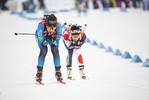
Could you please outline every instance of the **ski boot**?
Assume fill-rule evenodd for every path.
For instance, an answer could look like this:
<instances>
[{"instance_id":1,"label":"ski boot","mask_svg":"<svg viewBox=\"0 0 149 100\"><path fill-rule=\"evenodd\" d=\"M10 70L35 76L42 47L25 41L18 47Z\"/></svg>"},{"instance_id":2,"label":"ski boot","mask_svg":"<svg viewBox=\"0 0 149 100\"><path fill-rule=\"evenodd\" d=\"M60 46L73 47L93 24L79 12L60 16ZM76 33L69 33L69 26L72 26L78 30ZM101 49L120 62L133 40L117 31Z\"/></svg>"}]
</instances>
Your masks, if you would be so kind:
<instances>
[{"instance_id":1,"label":"ski boot","mask_svg":"<svg viewBox=\"0 0 149 100\"><path fill-rule=\"evenodd\" d=\"M72 80L72 73L71 75L72 68L71 67L67 67L67 79Z\"/></svg>"},{"instance_id":2,"label":"ski boot","mask_svg":"<svg viewBox=\"0 0 149 100\"><path fill-rule=\"evenodd\" d=\"M55 74L55 76L57 80L58 81L59 81L63 80L62 75L60 69L59 71L57 70Z\"/></svg>"},{"instance_id":3,"label":"ski boot","mask_svg":"<svg viewBox=\"0 0 149 100\"><path fill-rule=\"evenodd\" d=\"M79 68L80 74L82 79L86 79L86 76L84 72L84 66L82 67L83 66L79 66Z\"/></svg>"},{"instance_id":4,"label":"ski boot","mask_svg":"<svg viewBox=\"0 0 149 100\"><path fill-rule=\"evenodd\" d=\"M60 65L59 67L55 67L55 73L56 71L55 76L56 77L57 81L63 80L60 68L62 67Z\"/></svg>"},{"instance_id":5,"label":"ski boot","mask_svg":"<svg viewBox=\"0 0 149 100\"><path fill-rule=\"evenodd\" d=\"M63 84L66 84L66 82L61 81L63 80L62 75L60 71L59 69L59 71L57 70L55 74L57 81Z\"/></svg>"},{"instance_id":6,"label":"ski boot","mask_svg":"<svg viewBox=\"0 0 149 100\"><path fill-rule=\"evenodd\" d=\"M56 73L55 72L55 76L57 80L57 81L63 84L66 84L66 82L61 81L63 80L60 68L61 68L61 66L59 67L55 67Z\"/></svg>"},{"instance_id":7,"label":"ski boot","mask_svg":"<svg viewBox=\"0 0 149 100\"><path fill-rule=\"evenodd\" d=\"M35 79L38 83L44 85L41 83L42 79L42 71L43 67L37 67L38 70L36 75Z\"/></svg>"}]
</instances>

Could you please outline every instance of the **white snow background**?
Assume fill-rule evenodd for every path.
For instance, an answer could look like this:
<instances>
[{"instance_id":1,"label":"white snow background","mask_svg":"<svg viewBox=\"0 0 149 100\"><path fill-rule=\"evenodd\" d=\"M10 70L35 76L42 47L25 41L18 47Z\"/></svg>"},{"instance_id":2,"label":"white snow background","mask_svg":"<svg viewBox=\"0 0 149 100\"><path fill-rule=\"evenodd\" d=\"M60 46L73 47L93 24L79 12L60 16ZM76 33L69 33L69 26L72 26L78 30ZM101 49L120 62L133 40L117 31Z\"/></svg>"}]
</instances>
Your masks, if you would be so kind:
<instances>
[{"instance_id":1,"label":"white snow background","mask_svg":"<svg viewBox=\"0 0 149 100\"><path fill-rule=\"evenodd\" d=\"M86 80L81 80L80 78L78 64L77 66L75 55L74 57L73 70L72 74L76 80L72 81L66 79L66 61L67 51L61 39L59 49L61 60L62 69L61 69L64 81L68 82L65 85L57 83L55 77L55 71L53 62L53 58L51 53L50 48L46 57L43 73L43 81L46 85L37 85L35 81L35 76L37 71L36 67L39 53L39 49L34 36L15 36L14 33L16 32L29 33L34 33L40 20L29 20L18 15L11 15L10 12L1 12L0 15L0 100L67 100L149 100L149 68L141 66L144 63L134 63L130 61L133 59L123 59L122 56L116 56L111 52L109 53L105 52L105 49L101 49L97 46L94 46L90 43L85 43L82 47L82 52L85 68L86 76L90 79ZM79 18L76 11L65 12L61 12L55 13L60 23L64 23L65 22L69 23L82 25L87 24L85 32L87 36L91 41L96 40L97 44L98 43L102 42L106 47L111 46L113 50L119 49L123 55L127 50L133 58L135 55L139 55L143 62L149 57L149 35L148 31L149 21L149 12L142 11L141 9L127 9L127 12L121 12L120 9L112 9L108 12L104 12L100 9L96 10L90 9L86 17L83 12ZM35 17L42 18L43 14L43 11L38 11L34 14L28 14L24 12L25 16L34 18ZM58 8L56 5L56 11Z\"/></svg>"}]
</instances>

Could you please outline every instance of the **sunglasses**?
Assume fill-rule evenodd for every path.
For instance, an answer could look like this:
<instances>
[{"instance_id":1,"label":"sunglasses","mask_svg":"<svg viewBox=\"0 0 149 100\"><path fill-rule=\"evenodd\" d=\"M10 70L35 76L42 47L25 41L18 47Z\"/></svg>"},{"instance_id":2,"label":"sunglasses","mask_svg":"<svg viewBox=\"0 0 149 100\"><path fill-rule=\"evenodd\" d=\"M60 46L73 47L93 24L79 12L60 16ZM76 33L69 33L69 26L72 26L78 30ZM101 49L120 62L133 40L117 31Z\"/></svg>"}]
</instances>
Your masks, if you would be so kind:
<instances>
[{"instance_id":1,"label":"sunglasses","mask_svg":"<svg viewBox=\"0 0 149 100\"><path fill-rule=\"evenodd\" d=\"M57 27L51 27L47 26L47 29L50 30L52 29L53 30L57 29L55 28Z\"/></svg>"}]
</instances>

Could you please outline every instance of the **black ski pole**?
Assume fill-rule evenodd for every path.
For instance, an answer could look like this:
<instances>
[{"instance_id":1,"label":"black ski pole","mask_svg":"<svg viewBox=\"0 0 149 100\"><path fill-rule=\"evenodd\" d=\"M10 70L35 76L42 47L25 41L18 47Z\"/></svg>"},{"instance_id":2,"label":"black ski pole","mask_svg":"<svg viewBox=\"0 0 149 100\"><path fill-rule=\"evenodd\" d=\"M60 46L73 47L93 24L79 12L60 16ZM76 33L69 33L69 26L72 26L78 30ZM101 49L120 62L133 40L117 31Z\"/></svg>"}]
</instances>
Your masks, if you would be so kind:
<instances>
[{"instance_id":1,"label":"black ski pole","mask_svg":"<svg viewBox=\"0 0 149 100\"><path fill-rule=\"evenodd\" d=\"M66 25L67 25L66 21L62 26L62 27Z\"/></svg>"},{"instance_id":2,"label":"black ski pole","mask_svg":"<svg viewBox=\"0 0 149 100\"><path fill-rule=\"evenodd\" d=\"M36 35L38 34L30 33L13 33L17 36L18 35ZM67 25L66 21L62 26L62 27L66 25Z\"/></svg>"},{"instance_id":3,"label":"black ski pole","mask_svg":"<svg viewBox=\"0 0 149 100\"><path fill-rule=\"evenodd\" d=\"M15 33L15 35L35 35L37 34L31 33Z\"/></svg>"},{"instance_id":4,"label":"black ski pole","mask_svg":"<svg viewBox=\"0 0 149 100\"><path fill-rule=\"evenodd\" d=\"M83 30L83 32L84 32L87 25L86 23L85 26Z\"/></svg>"}]
</instances>

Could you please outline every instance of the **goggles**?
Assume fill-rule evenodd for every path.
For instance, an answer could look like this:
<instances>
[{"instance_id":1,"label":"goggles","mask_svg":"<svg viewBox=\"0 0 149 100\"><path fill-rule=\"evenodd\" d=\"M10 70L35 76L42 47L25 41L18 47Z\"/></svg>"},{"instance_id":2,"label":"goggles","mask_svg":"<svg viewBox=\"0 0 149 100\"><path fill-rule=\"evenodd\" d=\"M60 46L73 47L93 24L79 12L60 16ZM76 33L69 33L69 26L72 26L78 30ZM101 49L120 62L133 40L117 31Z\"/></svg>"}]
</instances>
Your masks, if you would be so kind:
<instances>
[{"instance_id":1,"label":"goggles","mask_svg":"<svg viewBox=\"0 0 149 100\"><path fill-rule=\"evenodd\" d=\"M79 38L81 36L79 35L72 35L72 38Z\"/></svg>"},{"instance_id":2,"label":"goggles","mask_svg":"<svg viewBox=\"0 0 149 100\"><path fill-rule=\"evenodd\" d=\"M52 27L46 26L48 30L55 30L56 28L57 27Z\"/></svg>"}]
</instances>

